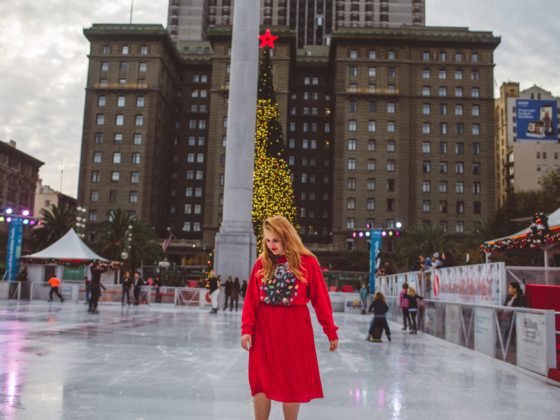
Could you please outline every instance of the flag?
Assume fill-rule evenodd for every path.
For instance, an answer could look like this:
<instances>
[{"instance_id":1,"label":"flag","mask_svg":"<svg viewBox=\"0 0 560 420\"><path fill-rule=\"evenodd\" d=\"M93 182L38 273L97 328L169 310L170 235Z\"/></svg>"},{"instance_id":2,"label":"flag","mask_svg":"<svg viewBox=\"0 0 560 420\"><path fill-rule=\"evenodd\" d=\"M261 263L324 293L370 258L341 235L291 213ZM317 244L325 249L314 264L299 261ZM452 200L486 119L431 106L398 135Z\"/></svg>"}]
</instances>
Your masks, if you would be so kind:
<instances>
[{"instance_id":1,"label":"flag","mask_svg":"<svg viewBox=\"0 0 560 420\"><path fill-rule=\"evenodd\" d=\"M163 252L166 252L172 240L173 236L173 235L170 231L168 238L163 241L162 246Z\"/></svg>"}]
</instances>

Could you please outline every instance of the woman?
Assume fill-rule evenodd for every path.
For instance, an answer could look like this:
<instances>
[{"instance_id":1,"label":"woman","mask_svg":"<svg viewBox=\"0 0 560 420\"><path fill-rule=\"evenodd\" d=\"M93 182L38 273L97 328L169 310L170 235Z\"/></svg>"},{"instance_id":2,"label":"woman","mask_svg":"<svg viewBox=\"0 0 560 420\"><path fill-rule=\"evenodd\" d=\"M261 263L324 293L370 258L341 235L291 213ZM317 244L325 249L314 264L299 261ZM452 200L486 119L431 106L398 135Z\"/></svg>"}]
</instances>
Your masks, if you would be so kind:
<instances>
[{"instance_id":1,"label":"woman","mask_svg":"<svg viewBox=\"0 0 560 420\"><path fill-rule=\"evenodd\" d=\"M415 289L411 287L408 287L406 297L408 300L409 308L408 306L408 311L411 318L412 328L409 334L417 334L417 326L416 321L418 310L418 299L423 300L423 296L417 295Z\"/></svg>"},{"instance_id":2,"label":"woman","mask_svg":"<svg viewBox=\"0 0 560 420\"><path fill-rule=\"evenodd\" d=\"M239 278L235 277L231 287L230 306L230 311L232 311L235 303L235 311L238 311L238 306L239 298L241 291L241 285L239 281Z\"/></svg>"},{"instance_id":3,"label":"woman","mask_svg":"<svg viewBox=\"0 0 560 420\"><path fill-rule=\"evenodd\" d=\"M285 420L297 420L300 404L323 396L309 311L306 305L310 299L316 311L318 320L330 342L330 351L335 351L338 346L337 326L333 323L330 299L317 259L303 244L297 232L287 219L282 216L275 216L265 220L263 227L263 249L252 270L243 307L241 347L249 352L249 381L254 402L255 420L268 420L272 400L282 402Z\"/></svg>"},{"instance_id":4,"label":"woman","mask_svg":"<svg viewBox=\"0 0 560 420\"><path fill-rule=\"evenodd\" d=\"M130 306L130 292L132 284L132 281L130 277L130 272L126 271L123 277L122 282L122 306L126 305L125 304L125 299L126 297L127 305Z\"/></svg>"},{"instance_id":5,"label":"woman","mask_svg":"<svg viewBox=\"0 0 560 420\"><path fill-rule=\"evenodd\" d=\"M504 306L517 307L525 307L526 305L525 299L520 283L516 281L512 281L509 285L508 290L508 296L504 305Z\"/></svg>"},{"instance_id":6,"label":"woman","mask_svg":"<svg viewBox=\"0 0 560 420\"><path fill-rule=\"evenodd\" d=\"M385 296L380 292L375 292L374 299L370 307L370 312L373 311L374 317L371 322L368 334L368 340L374 342L382 342L381 337L383 330L385 331L388 341L391 341L391 332L386 317L386 313L388 312L389 308L386 303Z\"/></svg>"}]
</instances>

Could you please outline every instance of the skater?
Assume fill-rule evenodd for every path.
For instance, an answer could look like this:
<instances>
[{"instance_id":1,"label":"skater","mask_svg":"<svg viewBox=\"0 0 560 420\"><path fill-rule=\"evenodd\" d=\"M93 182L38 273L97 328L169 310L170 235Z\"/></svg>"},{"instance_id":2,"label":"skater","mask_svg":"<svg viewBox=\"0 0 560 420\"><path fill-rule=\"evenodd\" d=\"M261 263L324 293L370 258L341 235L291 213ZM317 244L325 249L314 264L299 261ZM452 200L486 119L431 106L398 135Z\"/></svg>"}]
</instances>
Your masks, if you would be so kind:
<instances>
[{"instance_id":1,"label":"skater","mask_svg":"<svg viewBox=\"0 0 560 420\"><path fill-rule=\"evenodd\" d=\"M245 280L244 279L241 288L241 297L244 298L245 298L247 289L247 281Z\"/></svg>"},{"instance_id":2,"label":"skater","mask_svg":"<svg viewBox=\"0 0 560 420\"><path fill-rule=\"evenodd\" d=\"M231 299L231 295L232 291L233 281L231 276L229 276L224 284L225 301L223 310L225 311L227 308L228 304L228 300Z\"/></svg>"},{"instance_id":3,"label":"skater","mask_svg":"<svg viewBox=\"0 0 560 420\"><path fill-rule=\"evenodd\" d=\"M212 270L209 274L208 284L210 297L211 297L211 302L212 308L210 313L217 314L218 310L218 300L220 292L220 286L219 279L215 275Z\"/></svg>"},{"instance_id":4,"label":"skater","mask_svg":"<svg viewBox=\"0 0 560 420\"><path fill-rule=\"evenodd\" d=\"M418 310L418 299L423 300L423 296L417 295L415 289L411 287L408 287L406 297L409 303L408 311L411 318L411 329L410 334L417 334L417 326L416 321Z\"/></svg>"},{"instance_id":5,"label":"skater","mask_svg":"<svg viewBox=\"0 0 560 420\"><path fill-rule=\"evenodd\" d=\"M386 318L386 314L389 309L384 296L381 292L376 292L373 302L370 306L369 311L374 313L374 317L371 322L368 334L368 340L374 342L381 342L382 331L384 330L388 340L391 341L391 332Z\"/></svg>"},{"instance_id":6,"label":"skater","mask_svg":"<svg viewBox=\"0 0 560 420\"><path fill-rule=\"evenodd\" d=\"M252 270L248 285L246 299L243 306L241 346L249 352L249 380L254 406L256 420L268 420L270 413L272 399L283 403L284 419L297 420L300 404L323 397L310 314L306 304L311 300L319 322L328 338L330 351L335 351L338 346L337 326L333 322L331 304L326 285L317 259L303 244L297 232L287 219L282 216L275 216L265 220L263 227L263 240L262 251Z\"/></svg>"},{"instance_id":7,"label":"skater","mask_svg":"<svg viewBox=\"0 0 560 420\"><path fill-rule=\"evenodd\" d=\"M409 306L409 302L407 296L408 285L405 281L402 286L402 289L399 296L399 303L402 311L403 317L403 326L402 331L406 331L411 324L410 315L408 310Z\"/></svg>"},{"instance_id":8,"label":"skater","mask_svg":"<svg viewBox=\"0 0 560 420\"><path fill-rule=\"evenodd\" d=\"M107 265L97 262L93 263L90 269L91 273L91 295L88 312L95 314L99 313L97 309L99 299L101 295L101 288L106 291L106 289L101 282L101 276L104 272L108 271Z\"/></svg>"},{"instance_id":9,"label":"skater","mask_svg":"<svg viewBox=\"0 0 560 420\"><path fill-rule=\"evenodd\" d=\"M50 286L49 296L49 300L47 301L52 302L53 300L53 294L56 294L59 299L60 299L61 303L65 301L64 300L63 296L59 293L59 288L61 281L57 277L53 276L48 281L48 282Z\"/></svg>"},{"instance_id":10,"label":"skater","mask_svg":"<svg viewBox=\"0 0 560 420\"><path fill-rule=\"evenodd\" d=\"M238 278L236 277L232 283L230 301L230 311L234 310L233 309L234 303L235 301L235 311L238 311L238 307L239 297L241 289L241 286Z\"/></svg>"},{"instance_id":11,"label":"skater","mask_svg":"<svg viewBox=\"0 0 560 420\"><path fill-rule=\"evenodd\" d=\"M143 284L143 281L141 277L139 272L135 272L134 274L133 287L134 287L133 292L134 298L135 300L134 305L137 306L140 304L140 296L141 288Z\"/></svg>"},{"instance_id":12,"label":"skater","mask_svg":"<svg viewBox=\"0 0 560 420\"><path fill-rule=\"evenodd\" d=\"M362 286L359 292L361 304L361 314L365 315L366 314L367 304L368 291L365 283L362 283Z\"/></svg>"},{"instance_id":13,"label":"skater","mask_svg":"<svg viewBox=\"0 0 560 420\"><path fill-rule=\"evenodd\" d=\"M160 277L159 276L155 276L153 281L153 285L155 292L155 302L157 303L161 303L162 297L160 289L161 283Z\"/></svg>"},{"instance_id":14,"label":"skater","mask_svg":"<svg viewBox=\"0 0 560 420\"><path fill-rule=\"evenodd\" d=\"M128 270L124 275L122 281L122 306L126 305L125 304L125 298L126 296L127 305L130 306L130 290L132 285L132 281L130 277L130 273Z\"/></svg>"}]
</instances>

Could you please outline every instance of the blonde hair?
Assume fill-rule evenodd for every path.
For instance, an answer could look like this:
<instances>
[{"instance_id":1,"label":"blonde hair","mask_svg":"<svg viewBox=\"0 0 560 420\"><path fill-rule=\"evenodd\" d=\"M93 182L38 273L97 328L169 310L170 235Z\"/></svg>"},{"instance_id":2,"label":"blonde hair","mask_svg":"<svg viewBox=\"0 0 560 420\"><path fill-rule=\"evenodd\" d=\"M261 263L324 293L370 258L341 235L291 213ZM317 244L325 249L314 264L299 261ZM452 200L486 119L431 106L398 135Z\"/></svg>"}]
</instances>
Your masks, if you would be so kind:
<instances>
[{"instance_id":1,"label":"blonde hair","mask_svg":"<svg viewBox=\"0 0 560 420\"><path fill-rule=\"evenodd\" d=\"M269 231L279 237L283 245L287 262L290 270L294 273L295 277L304 283L307 283L306 272L302 273L306 269L301 270L301 255L314 256L314 254L305 247L298 233L291 223L283 216L278 215L266 219L263 224L263 237L265 231ZM274 256L268 248L264 239L262 240L262 250L260 256L262 267L257 274L263 277L263 282L267 282L271 279L275 265L273 261Z\"/></svg>"},{"instance_id":2,"label":"blonde hair","mask_svg":"<svg viewBox=\"0 0 560 420\"><path fill-rule=\"evenodd\" d=\"M407 290L407 295L414 296L416 295L416 292L414 288L410 287Z\"/></svg>"}]
</instances>

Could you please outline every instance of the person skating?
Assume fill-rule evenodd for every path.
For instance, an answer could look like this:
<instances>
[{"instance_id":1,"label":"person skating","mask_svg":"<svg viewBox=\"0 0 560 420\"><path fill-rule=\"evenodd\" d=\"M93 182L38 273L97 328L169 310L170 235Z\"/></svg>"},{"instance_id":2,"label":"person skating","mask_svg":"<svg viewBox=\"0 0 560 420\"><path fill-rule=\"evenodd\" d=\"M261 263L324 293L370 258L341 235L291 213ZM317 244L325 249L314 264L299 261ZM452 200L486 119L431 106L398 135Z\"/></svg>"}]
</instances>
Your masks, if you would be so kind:
<instances>
[{"instance_id":1,"label":"person skating","mask_svg":"<svg viewBox=\"0 0 560 420\"><path fill-rule=\"evenodd\" d=\"M138 306L140 303L140 296L141 288L143 284L143 281L141 277L139 272L135 272L134 274L133 285L133 293L135 301L133 305Z\"/></svg>"},{"instance_id":2,"label":"person skating","mask_svg":"<svg viewBox=\"0 0 560 420\"><path fill-rule=\"evenodd\" d=\"M84 280L85 294L85 304L89 305L89 301L91 298L91 282L86 275L83 279Z\"/></svg>"},{"instance_id":3,"label":"person skating","mask_svg":"<svg viewBox=\"0 0 560 420\"><path fill-rule=\"evenodd\" d=\"M328 338L330 351L335 351L338 346L337 327L333 321L331 304L326 285L317 259L303 244L297 232L287 219L282 216L275 216L264 220L262 251L252 270L243 307L241 346L249 352L249 380L256 420L266 420L270 416L271 400L283 402L284 419L297 419L300 403L323 397L310 314L306 304L311 300L319 322Z\"/></svg>"},{"instance_id":4,"label":"person skating","mask_svg":"<svg viewBox=\"0 0 560 420\"><path fill-rule=\"evenodd\" d=\"M155 302L157 303L161 303L162 299L162 296L160 288L161 286L161 280L159 276L155 276L153 281L153 285L155 292Z\"/></svg>"},{"instance_id":5,"label":"person skating","mask_svg":"<svg viewBox=\"0 0 560 420\"><path fill-rule=\"evenodd\" d=\"M49 286L50 284L49 298L49 302L53 302L53 294L57 294L55 295L60 299L61 303L65 301L62 295L60 294L59 289L61 282L57 277L53 276L48 281Z\"/></svg>"},{"instance_id":6,"label":"person skating","mask_svg":"<svg viewBox=\"0 0 560 420\"><path fill-rule=\"evenodd\" d=\"M416 322L418 310L418 299L423 300L423 296L417 295L415 289L411 287L408 287L406 296L409 302L409 306L408 311L410 315L412 324L412 328L411 329L410 334L417 334L417 326Z\"/></svg>"},{"instance_id":7,"label":"person skating","mask_svg":"<svg viewBox=\"0 0 560 420\"><path fill-rule=\"evenodd\" d=\"M407 296L408 285L405 281L402 286L402 289L399 295L399 304L402 311L403 319L403 326L402 331L406 331L411 324L410 315L408 310L409 306L409 302Z\"/></svg>"},{"instance_id":8,"label":"person skating","mask_svg":"<svg viewBox=\"0 0 560 420\"><path fill-rule=\"evenodd\" d=\"M210 312L214 314L218 313L218 300L220 291L220 287L219 280L215 275L213 271L209 272L208 284L209 292L211 300L211 304L212 308Z\"/></svg>"},{"instance_id":9,"label":"person skating","mask_svg":"<svg viewBox=\"0 0 560 420\"><path fill-rule=\"evenodd\" d=\"M227 308L228 304L228 300L231 299L231 295L232 291L233 281L231 276L228 276L228 277L224 285L224 287L225 301L223 310L225 311Z\"/></svg>"},{"instance_id":10,"label":"person skating","mask_svg":"<svg viewBox=\"0 0 560 420\"><path fill-rule=\"evenodd\" d=\"M126 305L125 304L125 299L126 297L127 305L130 306L130 292L132 285L132 280L130 277L130 272L126 271L122 279L122 306Z\"/></svg>"},{"instance_id":11,"label":"person skating","mask_svg":"<svg viewBox=\"0 0 560 420\"><path fill-rule=\"evenodd\" d=\"M381 337L383 330L385 331L388 341L391 341L391 332L386 317L386 313L388 312L389 308L386 303L385 296L380 292L376 292L372 303L369 309L374 312L374 317L371 322L368 334L368 341L381 342Z\"/></svg>"},{"instance_id":12,"label":"person skating","mask_svg":"<svg viewBox=\"0 0 560 420\"><path fill-rule=\"evenodd\" d=\"M109 271L107 265L96 262L92 264L90 269L91 273L91 295L88 312L95 314L99 313L97 309L99 299L101 295L101 289L106 290L106 289L101 282L101 276L104 272Z\"/></svg>"}]
</instances>

